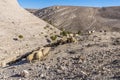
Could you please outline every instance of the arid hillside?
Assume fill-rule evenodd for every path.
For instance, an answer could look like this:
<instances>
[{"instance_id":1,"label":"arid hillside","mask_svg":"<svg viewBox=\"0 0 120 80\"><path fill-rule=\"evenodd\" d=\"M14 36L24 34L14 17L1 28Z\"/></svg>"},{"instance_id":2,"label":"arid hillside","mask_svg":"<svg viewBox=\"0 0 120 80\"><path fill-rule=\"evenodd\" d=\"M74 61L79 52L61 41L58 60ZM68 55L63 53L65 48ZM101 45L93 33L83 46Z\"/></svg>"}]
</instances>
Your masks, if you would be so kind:
<instances>
[{"instance_id":1,"label":"arid hillside","mask_svg":"<svg viewBox=\"0 0 120 80\"><path fill-rule=\"evenodd\" d=\"M46 59L42 61L37 61L32 63L32 64L27 61L25 60L27 59L20 60L20 61L13 64L13 65L3 69L0 68L0 79L3 80L20 80L18 79L25 80L120 80L120 33L116 32L96 32L90 35L82 35L84 36L79 35L78 38L79 43L71 43L57 46L52 48L49 53L46 57ZM24 70L28 71L29 75L26 77L22 77L19 73Z\"/></svg>"},{"instance_id":2,"label":"arid hillside","mask_svg":"<svg viewBox=\"0 0 120 80\"><path fill-rule=\"evenodd\" d=\"M118 6L114 7L105 7L107 8L104 7L99 10L101 16L106 18L113 19L120 19L120 6L116 7Z\"/></svg>"},{"instance_id":3,"label":"arid hillside","mask_svg":"<svg viewBox=\"0 0 120 80\"><path fill-rule=\"evenodd\" d=\"M16 0L0 0L0 57L0 80L120 80L120 28L119 9L117 7L111 8L112 7L106 8L97 8L83 7L61 6L55 6L46 8L39 10L30 10L31 13L20 7ZM72 33L65 31L67 30L73 32L79 32L77 31L86 32L90 31L91 33L84 34ZM59 31L61 28L65 28L66 30ZM97 30L91 32L90 30ZM36 16L40 16L40 19L37 17ZM111 32L115 30L117 32ZM30 13L36 14L34 15ZM44 19L45 21L41 20ZM55 28L58 27L59 29ZM105 30L107 31L100 31Z\"/></svg>"},{"instance_id":4,"label":"arid hillside","mask_svg":"<svg viewBox=\"0 0 120 80\"><path fill-rule=\"evenodd\" d=\"M49 34L54 32L55 31L59 33L59 30L50 25L46 22L29 13L29 12L20 7L16 0L11 0L13 1L7 0L0 0L0 43L0 52L1 56L0 57L0 61L5 60L3 59L8 59L9 62L9 58L12 58L17 55L23 54L29 51L34 49L35 48L40 46L43 45L47 44L46 37L44 36L50 36ZM46 26L48 26L48 29L45 29ZM49 28L53 28L52 30Z\"/></svg>"},{"instance_id":5,"label":"arid hillside","mask_svg":"<svg viewBox=\"0 0 120 80\"><path fill-rule=\"evenodd\" d=\"M40 18L42 18L44 20L49 22L49 23L54 25L59 28L59 29L64 28L69 31L73 32L77 32L79 31L83 32L91 30L102 31L100 30L111 31L120 31L120 7L105 7L101 8L93 7L86 7L70 6L54 6L50 7L44 8L34 12L33 14Z\"/></svg>"}]
</instances>

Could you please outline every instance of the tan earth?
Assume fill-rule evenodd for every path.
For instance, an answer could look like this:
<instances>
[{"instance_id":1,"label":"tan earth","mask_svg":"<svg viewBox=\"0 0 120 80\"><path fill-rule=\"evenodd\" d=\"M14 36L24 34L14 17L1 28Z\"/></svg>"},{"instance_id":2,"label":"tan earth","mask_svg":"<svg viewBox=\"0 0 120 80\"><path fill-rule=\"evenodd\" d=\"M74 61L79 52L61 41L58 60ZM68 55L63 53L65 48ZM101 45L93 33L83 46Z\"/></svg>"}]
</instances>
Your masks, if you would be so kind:
<instances>
[{"instance_id":1,"label":"tan earth","mask_svg":"<svg viewBox=\"0 0 120 80\"><path fill-rule=\"evenodd\" d=\"M55 31L59 33L59 30L50 25L44 21L34 16L19 6L17 0L0 0L0 43L0 61L7 59L8 62L12 55L12 58L17 55L17 56L25 53L36 48L36 47L41 46L47 44L47 42L45 36L48 36L49 38L49 34L53 33L53 35ZM49 27L47 28L43 28L47 26Z\"/></svg>"}]
</instances>

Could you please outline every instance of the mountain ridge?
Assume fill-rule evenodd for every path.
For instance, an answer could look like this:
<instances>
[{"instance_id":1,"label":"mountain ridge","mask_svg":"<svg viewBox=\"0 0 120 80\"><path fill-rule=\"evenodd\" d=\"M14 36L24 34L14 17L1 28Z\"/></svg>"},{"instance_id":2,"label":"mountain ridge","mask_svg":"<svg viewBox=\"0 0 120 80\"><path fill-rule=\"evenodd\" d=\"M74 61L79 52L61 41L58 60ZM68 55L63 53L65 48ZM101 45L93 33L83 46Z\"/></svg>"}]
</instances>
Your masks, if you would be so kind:
<instances>
[{"instance_id":1,"label":"mountain ridge","mask_svg":"<svg viewBox=\"0 0 120 80\"><path fill-rule=\"evenodd\" d=\"M64 28L69 31L74 32L83 31L83 32L91 30L102 31L100 30L111 31L119 31L120 29L119 24L120 26L120 15L119 17L120 11L119 12L120 7L119 6L111 7L101 7L103 8L95 7L86 7L82 6L84 7L76 6L51 6L53 7L49 7L41 9L40 9L34 12L33 14L40 18L41 18L46 21L54 25L58 28L60 28L58 29ZM117 14L119 15L116 15Z\"/></svg>"}]
</instances>

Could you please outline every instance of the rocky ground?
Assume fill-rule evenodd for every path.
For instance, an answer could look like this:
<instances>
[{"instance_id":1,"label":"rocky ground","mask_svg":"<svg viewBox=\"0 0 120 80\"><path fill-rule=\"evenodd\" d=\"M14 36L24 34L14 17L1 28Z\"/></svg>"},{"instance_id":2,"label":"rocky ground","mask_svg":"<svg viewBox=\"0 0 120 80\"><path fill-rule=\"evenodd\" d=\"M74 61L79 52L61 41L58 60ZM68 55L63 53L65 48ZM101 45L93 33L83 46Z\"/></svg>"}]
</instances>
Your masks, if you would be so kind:
<instances>
[{"instance_id":1,"label":"rocky ground","mask_svg":"<svg viewBox=\"0 0 120 80\"><path fill-rule=\"evenodd\" d=\"M120 33L116 32L96 32L89 35L81 35L77 37L79 41L78 43L72 43L68 44L60 45L56 47L52 47L52 48L49 54L44 61L38 61L34 63L31 64L29 63L24 59L21 61L17 62L10 66L4 68L0 68L0 80L120 80ZM26 77L22 77L19 75L22 70L27 70L29 73L30 74Z\"/></svg>"}]
</instances>

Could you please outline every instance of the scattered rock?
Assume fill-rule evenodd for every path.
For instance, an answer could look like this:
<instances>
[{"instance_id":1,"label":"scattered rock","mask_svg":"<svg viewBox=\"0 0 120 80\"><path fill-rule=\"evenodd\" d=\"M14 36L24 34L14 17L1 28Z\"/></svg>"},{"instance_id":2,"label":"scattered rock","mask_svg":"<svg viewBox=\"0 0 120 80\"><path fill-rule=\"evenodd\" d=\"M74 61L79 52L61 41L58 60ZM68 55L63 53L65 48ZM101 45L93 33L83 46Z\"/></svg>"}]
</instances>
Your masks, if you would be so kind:
<instances>
[{"instance_id":1,"label":"scattered rock","mask_svg":"<svg viewBox=\"0 0 120 80\"><path fill-rule=\"evenodd\" d=\"M25 78L29 76L29 72L26 70L24 70L20 72L20 76L22 77L26 77Z\"/></svg>"},{"instance_id":2,"label":"scattered rock","mask_svg":"<svg viewBox=\"0 0 120 80\"><path fill-rule=\"evenodd\" d=\"M88 36L82 41L78 44L71 43L69 44L60 45L56 47L49 47L38 48L34 50L33 51L31 54L33 53L38 53L40 51L41 55L43 52L44 55L43 54L42 56L46 58L46 60L40 61L36 63L32 64L28 64L16 65L15 71L14 72L14 68L3 68L4 71L2 71L0 76L0 78L2 74L7 74L8 76L11 75L5 79L13 79L13 77L17 79L21 78L22 80L22 77L18 76L13 76L12 78L11 74L13 74L18 73L21 69L28 70L32 75L25 79L31 79L36 80L40 79L47 80L51 79L52 80L91 80L108 80L111 78L117 79L119 80L119 61L120 63L119 56L120 50L119 45L113 45L111 44L112 40L105 42L95 42L91 40L87 39L91 36L95 34L92 34ZM45 55L49 53L49 51L50 51L50 55L46 56ZM35 59L35 54L32 60L34 61ZM104 46L103 44L108 44L108 46ZM50 48L52 49L49 50L49 48ZM48 49L44 49L47 48L48 48ZM37 59L39 59L38 57ZM106 35L107 37L107 34ZM115 38L114 39L115 41Z\"/></svg>"}]
</instances>

